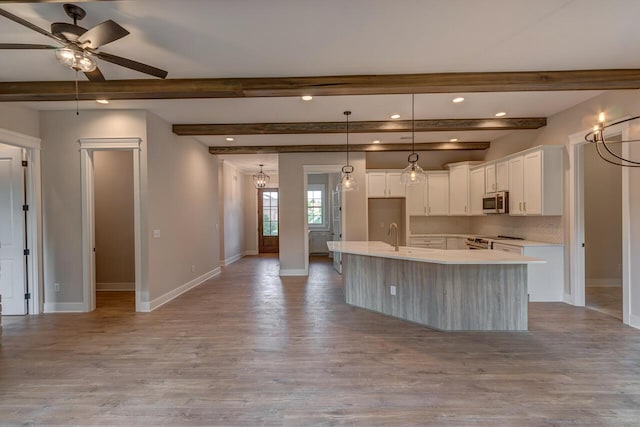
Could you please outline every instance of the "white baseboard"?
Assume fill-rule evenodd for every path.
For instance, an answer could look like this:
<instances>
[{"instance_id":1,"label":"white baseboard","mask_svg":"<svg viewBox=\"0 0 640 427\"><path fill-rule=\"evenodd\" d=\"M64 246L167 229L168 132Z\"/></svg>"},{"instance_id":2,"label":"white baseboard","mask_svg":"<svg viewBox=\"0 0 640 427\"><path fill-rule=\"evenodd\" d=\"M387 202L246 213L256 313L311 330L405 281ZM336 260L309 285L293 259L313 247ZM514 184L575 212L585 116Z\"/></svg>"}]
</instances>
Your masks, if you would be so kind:
<instances>
[{"instance_id":1,"label":"white baseboard","mask_svg":"<svg viewBox=\"0 0 640 427\"><path fill-rule=\"evenodd\" d=\"M140 305L140 311L145 312L150 312L167 303L179 296L203 283L208 280L219 275L221 272L220 266L202 275L155 299L150 302L142 302Z\"/></svg>"},{"instance_id":2,"label":"white baseboard","mask_svg":"<svg viewBox=\"0 0 640 427\"><path fill-rule=\"evenodd\" d=\"M243 257L244 255L241 253L232 256L223 260L221 260L221 264L222 266L226 266L232 264L232 263L237 261Z\"/></svg>"},{"instance_id":3,"label":"white baseboard","mask_svg":"<svg viewBox=\"0 0 640 427\"><path fill-rule=\"evenodd\" d=\"M244 251L244 256L254 256L259 255L259 254L258 250L246 250L248 251Z\"/></svg>"},{"instance_id":4,"label":"white baseboard","mask_svg":"<svg viewBox=\"0 0 640 427\"><path fill-rule=\"evenodd\" d=\"M96 283L96 290L99 291L135 291L135 282L128 283L130 282L122 282L120 283Z\"/></svg>"},{"instance_id":5,"label":"white baseboard","mask_svg":"<svg viewBox=\"0 0 640 427\"><path fill-rule=\"evenodd\" d=\"M629 317L629 326L633 327L637 329L640 329L640 316L630 314Z\"/></svg>"},{"instance_id":6,"label":"white baseboard","mask_svg":"<svg viewBox=\"0 0 640 427\"><path fill-rule=\"evenodd\" d=\"M72 303L50 302L44 302L44 313L72 313L85 312L84 303Z\"/></svg>"},{"instance_id":7,"label":"white baseboard","mask_svg":"<svg viewBox=\"0 0 640 427\"><path fill-rule=\"evenodd\" d=\"M305 269L280 269L279 274L281 276L307 276L309 272Z\"/></svg>"},{"instance_id":8,"label":"white baseboard","mask_svg":"<svg viewBox=\"0 0 640 427\"><path fill-rule=\"evenodd\" d=\"M622 287L622 278L604 278L600 279L586 279L585 281L587 287Z\"/></svg>"},{"instance_id":9,"label":"white baseboard","mask_svg":"<svg viewBox=\"0 0 640 427\"><path fill-rule=\"evenodd\" d=\"M563 302L567 304L574 305L573 299L571 295L567 293L564 293L563 300Z\"/></svg>"}]
</instances>

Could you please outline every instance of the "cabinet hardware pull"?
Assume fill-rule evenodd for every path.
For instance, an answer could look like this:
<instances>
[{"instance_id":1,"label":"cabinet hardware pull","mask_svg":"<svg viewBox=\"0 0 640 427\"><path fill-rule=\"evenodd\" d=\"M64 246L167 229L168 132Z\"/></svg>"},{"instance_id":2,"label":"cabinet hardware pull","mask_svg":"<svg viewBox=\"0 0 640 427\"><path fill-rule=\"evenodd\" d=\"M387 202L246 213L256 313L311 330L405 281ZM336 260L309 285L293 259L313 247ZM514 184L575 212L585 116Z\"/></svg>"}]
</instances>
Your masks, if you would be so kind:
<instances>
[{"instance_id":1,"label":"cabinet hardware pull","mask_svg":"<svg viewBox=\"0 0 640 427\"><path fill-rule=\"evenodd\" d=\"M523 205L523 209L526 213L526 202L524 202Z\"/></svg>"}]
</instances>

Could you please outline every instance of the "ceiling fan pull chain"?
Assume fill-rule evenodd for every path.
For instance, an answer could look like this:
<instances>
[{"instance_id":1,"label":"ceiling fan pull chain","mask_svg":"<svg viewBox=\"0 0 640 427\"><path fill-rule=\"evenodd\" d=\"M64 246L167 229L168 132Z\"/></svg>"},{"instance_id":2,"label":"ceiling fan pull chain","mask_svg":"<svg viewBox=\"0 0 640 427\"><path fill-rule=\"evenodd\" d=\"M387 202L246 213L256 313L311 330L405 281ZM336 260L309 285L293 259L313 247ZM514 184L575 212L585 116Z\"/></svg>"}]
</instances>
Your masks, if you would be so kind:
<instances>
[{"instance_id":1,"label":"ceiling fan pull chain","mask_svg":"<svg viewBox=\"0 0 640 427\"><path fill-rule=\"evenodd\" d=\"M79 100L78 81L78 70L76 70L75 73L75 90L76 110L76 115L79 116Z\"/></svg>"}]
</instances>

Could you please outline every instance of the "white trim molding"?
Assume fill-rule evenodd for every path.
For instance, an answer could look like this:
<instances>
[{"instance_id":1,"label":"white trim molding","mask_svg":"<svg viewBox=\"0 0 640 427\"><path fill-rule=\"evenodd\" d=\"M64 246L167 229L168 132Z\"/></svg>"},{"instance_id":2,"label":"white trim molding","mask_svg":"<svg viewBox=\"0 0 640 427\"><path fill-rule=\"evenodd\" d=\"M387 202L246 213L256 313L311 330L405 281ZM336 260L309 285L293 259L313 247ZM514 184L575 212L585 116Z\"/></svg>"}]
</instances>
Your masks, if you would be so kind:
<instances>
[{"instance_id":1,"label":"white trim molding","mask_svg":"<svg viewBox=\"0 0 640 427\"><path fill-rule=\"evenodd\" d=\"M135 291L135 282L116 282L108 283L104 282L102 283L96 282L96 291Z\"/></svg>"},{"instance_id":2,"label":"white trim molding","mask_svg":"<svg viewBox=\"0 0 640 427\"><path fill-rule=\"evenodd\" d=\"M141 311L146 312L150 312L169 302L192 289L217 276L221 274L221 268L218 267L202 275L155 299L148 303L141 303Z\"/></svg>"},{"instance_id":3,"label":"white trim molding","mask_svg":"<svg viewBox=\"0 0 640 427\"><path fill-rule=\"evenodd\" d=\"M68 303L60 302L62 303L54 302L44 302L44 313L76 313L85 312L85 307L83 302L76 303Z\"/></svg>"},{"instance_id":4,"label":"white trim molding","mask_svg":"<svg viewBox=\"0 0 640 427\"><path fill-rule=\"evenodd\" d=\"M141 139L136 137L131 138L80 138L78 141L80 145L80 149L95 150L123 150L140 149Z\"/></svg>"},{"instance_id":5,"label":"white trim molding","mask_svg":"<svg viewBox=\"0 0 640 427\"><path fill-rule=\"evenodd\" d=\"M27 135L12 131L6 129L0 128L0 141L7 144L23 148L34 149L41 149L41 139Z\"/></svg>"},{"instance_id":6,"label":"white trim molding","mask_svg":"<svg viewBox=\"0 0 640 427\"><path fill-rule=\"evenodd\" d=\"M220 261L222 266L227 266L241 259L244 255L243 253L240 253Z\"/></svg>"},{"instance_id":7,"label":"white trim molding","mask_svg":"<svg viewBox=\"0 0 640 427\"><path fill-rule=\"evenodd\" d=\"M640 316L630 314L629 316L629 320L628 325L637 329L640 329Z\"/></svg>"},{"instance_id":8,"label":"white trim molding","mask_svg":"<svg viewBox=\"0 0 640 427\"><path fill-rule=\"evenodd\" d=\"M244 252L244 256L255 256L259 255L259 254L258 250L247 250L245 251Z\"/></svg>"}]
</instances>

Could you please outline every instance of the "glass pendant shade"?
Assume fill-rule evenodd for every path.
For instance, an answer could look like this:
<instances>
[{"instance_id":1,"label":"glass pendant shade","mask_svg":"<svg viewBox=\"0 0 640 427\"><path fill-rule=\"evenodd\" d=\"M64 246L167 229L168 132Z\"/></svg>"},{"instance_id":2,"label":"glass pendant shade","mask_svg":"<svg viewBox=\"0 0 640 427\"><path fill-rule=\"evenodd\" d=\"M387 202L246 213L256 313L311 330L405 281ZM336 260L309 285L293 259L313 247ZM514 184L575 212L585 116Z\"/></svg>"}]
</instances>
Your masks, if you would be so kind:
<instances>
[{"instance_id":1,"label":"glass pendant shade","mask_svg":"<svg viewBox=\"0 0 640 427\"><path fill-rule=\"evenodd\" d=\"M55 50L56 59L63 65L74 70L84 72L93 72L97 67L96 63L90 55L81 51L77 51L67 48L60 48Z\"/></svg>"},{"instance_id":2,"label":"glass pendant shade","mask_svg":"<svg viewBox=\"0 0 640 427\"><path fill-rule=\"evenodd\" d=\"M405 185L413 185L424 184L426 181L426 174L422 168L417 164L417 153L415 161L410 160L410 164L406 167L403 170L400 177L401 183Z\"/></svg>"},{"instance_id":3,"label":"glass pendant shade","mask_svg":"<svg viewBox=\"0 0 640 427\"><path fill-rule=\"evenodd\" d=\"M265 188L268 184L270 180L270 176L264 173L262 169L264 165L260 163L260 171L257 173L253 175L253 179L255 187L258 188Z\"/></svg>"}]
</instances>

